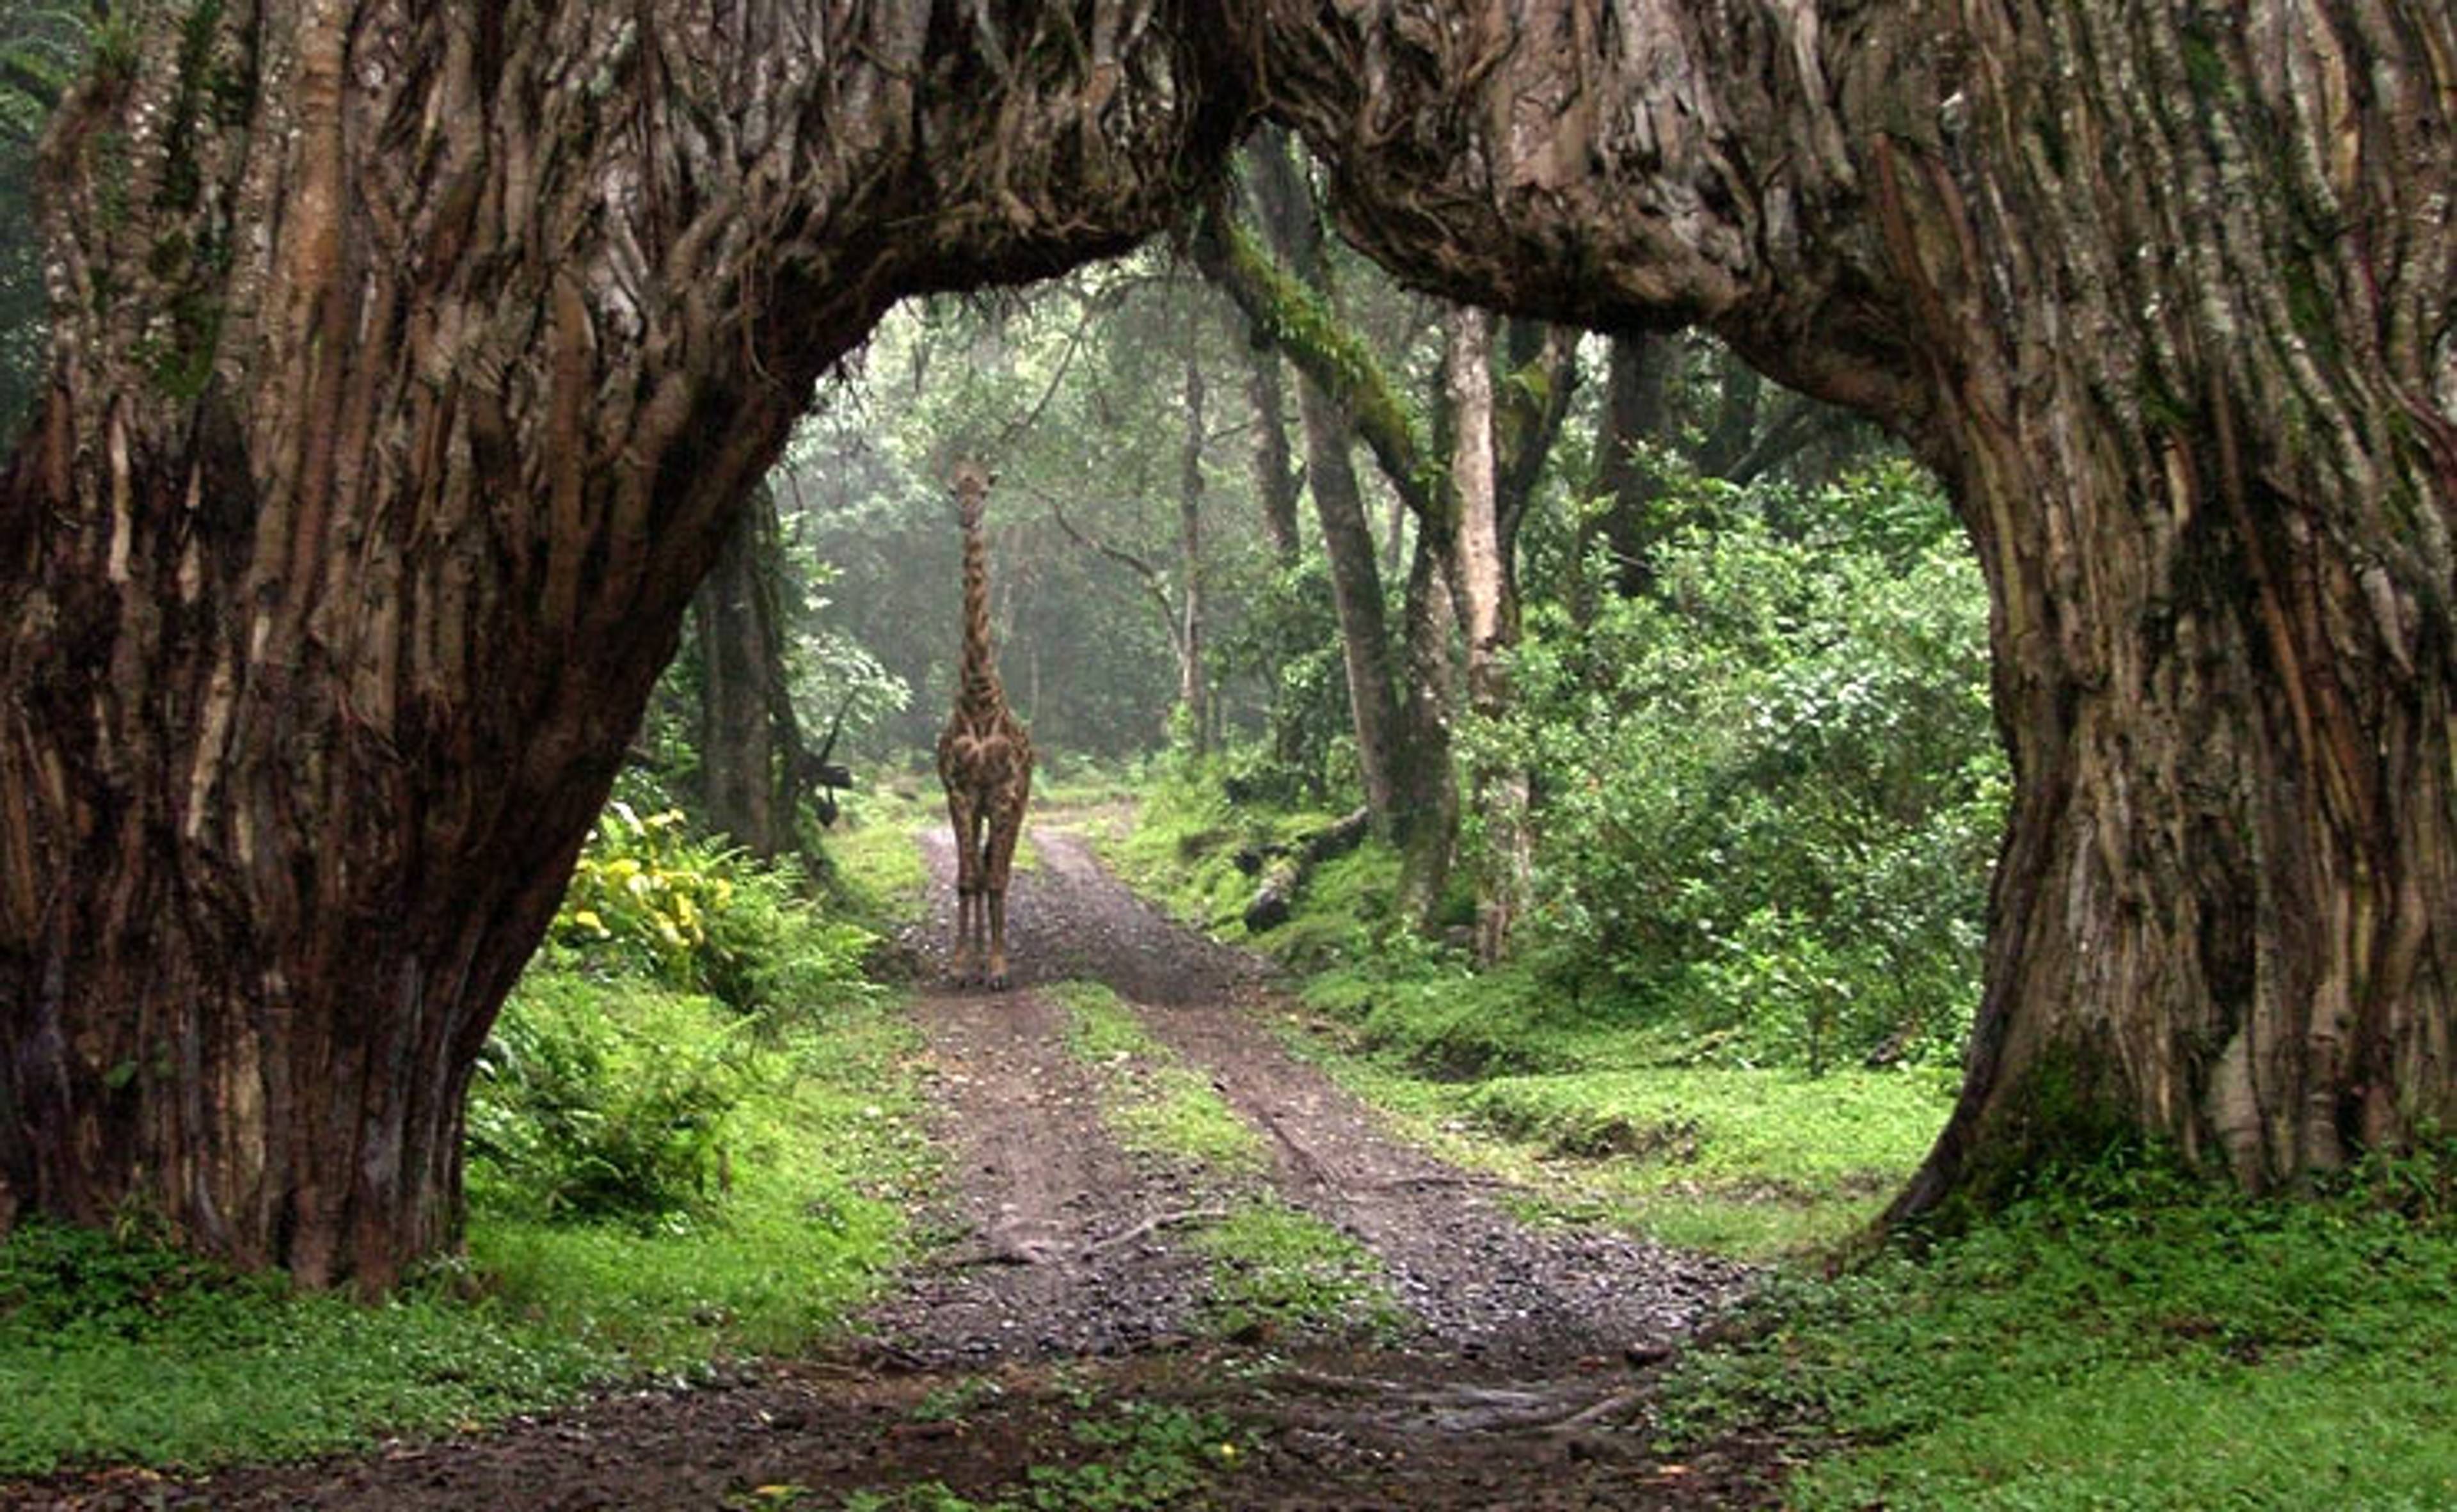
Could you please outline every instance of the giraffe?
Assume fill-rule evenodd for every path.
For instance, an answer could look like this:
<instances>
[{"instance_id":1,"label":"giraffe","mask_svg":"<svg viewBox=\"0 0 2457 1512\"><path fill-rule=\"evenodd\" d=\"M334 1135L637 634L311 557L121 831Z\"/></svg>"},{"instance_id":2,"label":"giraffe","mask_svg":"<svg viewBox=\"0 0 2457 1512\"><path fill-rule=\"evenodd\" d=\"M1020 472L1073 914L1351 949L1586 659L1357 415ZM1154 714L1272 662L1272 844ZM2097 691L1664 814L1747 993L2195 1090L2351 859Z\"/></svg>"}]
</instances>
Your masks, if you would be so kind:
<instances>
[{"instance_id":1,"label":"giraffe","mask_svg":"<svg viewBox=\"0 0 2457 1512\"><path fill-rule=\"evenodd\" d=\"M938 769L947 796L958 858L958 929L953 970L958 982L1003 991L1009 983L1004 933L1008 877L1029 793L1034 755L1025 730L1005 703L990 642L986 551L981 524L989 474L976 463L964 462L955 466L951 477L962 530L963 642L954 710L938 744Z\"/></svg>"}]
</instances>

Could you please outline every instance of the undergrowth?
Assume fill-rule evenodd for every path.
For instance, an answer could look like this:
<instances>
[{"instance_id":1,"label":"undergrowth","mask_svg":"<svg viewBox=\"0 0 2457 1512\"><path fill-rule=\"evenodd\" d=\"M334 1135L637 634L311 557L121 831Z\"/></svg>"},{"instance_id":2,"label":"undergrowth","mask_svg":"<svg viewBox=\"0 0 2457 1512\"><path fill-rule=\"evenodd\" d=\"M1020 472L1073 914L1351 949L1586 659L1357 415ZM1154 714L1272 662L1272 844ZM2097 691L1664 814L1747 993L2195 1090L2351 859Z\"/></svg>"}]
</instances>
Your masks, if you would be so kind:
<instances>
[{"instance_id":1,"label":"undergrowth","mask_svg":"<svg viewBox=\"0 0 2457 1512\"><path fill-rule=\"evenodd\" d=\"M1656 1407L1659 1449L1670 1454L1731 1430L1811 1431L1829 1447L1790 1482L1786 1503L1806 1507L2437 1507L2457 1503L2457 1432L2444 1407L2457 1382L2457 1229L2445 1206L2415 1212L2413 1163L2375 1165L2322 1198L2248 1202L2215 1194L2143 1163L2064 1174L1992 1222L1917 1255L1897 1247L1836 1280L1780 1275L1767 1285L1731 1342L1685 1354Z\"/></svg>"},{"instance_id":2,"label":"undergrowth","mask_svg":"<svg viewBox=\"0 0 2457 1512\"><path fill-rule=\"evenodd\" d=\"M444 1433L572 1398L595 1382L692 1375L718 1358L804 1347L876 1288L904 1248L907 1201L930 1174L913 1079L914 1031L864 970L876 937L847 907L812 904L801 878L616 806L598 829L545 951L507 1003L482 1060L468 1112L467 1245L379 1305L291 1293L280 1276L239 1277L175 1252L138 1229L109 1235L22 1224L0 1248L0 1478L112 1461L198 1470L238 1460L292 1459L362 1445L382 1435Z\"/></svg>"}]
</instances>

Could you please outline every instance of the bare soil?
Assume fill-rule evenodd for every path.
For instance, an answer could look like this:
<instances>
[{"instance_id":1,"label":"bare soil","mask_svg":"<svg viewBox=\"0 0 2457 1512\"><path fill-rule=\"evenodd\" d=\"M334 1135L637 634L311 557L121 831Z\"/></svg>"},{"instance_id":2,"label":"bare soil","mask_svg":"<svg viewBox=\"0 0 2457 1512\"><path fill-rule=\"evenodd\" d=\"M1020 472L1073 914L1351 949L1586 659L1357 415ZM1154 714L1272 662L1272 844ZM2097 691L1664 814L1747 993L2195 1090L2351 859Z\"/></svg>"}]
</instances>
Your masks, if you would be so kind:
<instances>
[{"instance_id":1,"label":"bare soil","mask_svg":"<svg viewBox=\"0 0 2457 1512\"><path fill-rule=\"evenodd\" d=\"M1491 1180L1443 1165L1388 1132L1372 1110L1284 1047L1270 1025L1287 1009L1262 963L1177 926L1108 877L1077 834L1043 823L1034 834L1040 865L1016 877L1009 929L1018 990L997 995L925 988L917 1000L949 1190L922 1226L938 1242L829 1355L745 1365L713 1386L612 1394L569 1410L461 1437L300 1466L242 1468L185 1485L117 1471L18 1488L20 1504L61 1507L430 1508L836 1507L847 1494L936 1483L984 1501L1022 1493L1030 1471L1100 1458L1071 1430L1129 1401L1220 1416L1242 1449L1188 1504L1234 1508L1694 1508L1771 1504L1784 1463L1780 1442L1738 1440L1671 1463L1656 1456L1646 1425L1650 1383L1685 1338L1738 1294L1746 1277L1731 1264L1593 1231L1522 1223ZM1270 1143L1272 1190L1372 1249L1386 1269L1402 1325L1218 1337L1203 1317L1210 1263L1183 1241L1220 1193L1202 1173L1129 1154L1103 1125L1100 1075L1064 1049L1064 1010L1034 988L1072 978L1104 981ZM953 927L947 842L926 841L935 881L932 923L914 943L932 963Z\"/></svg>"}]
</instances>

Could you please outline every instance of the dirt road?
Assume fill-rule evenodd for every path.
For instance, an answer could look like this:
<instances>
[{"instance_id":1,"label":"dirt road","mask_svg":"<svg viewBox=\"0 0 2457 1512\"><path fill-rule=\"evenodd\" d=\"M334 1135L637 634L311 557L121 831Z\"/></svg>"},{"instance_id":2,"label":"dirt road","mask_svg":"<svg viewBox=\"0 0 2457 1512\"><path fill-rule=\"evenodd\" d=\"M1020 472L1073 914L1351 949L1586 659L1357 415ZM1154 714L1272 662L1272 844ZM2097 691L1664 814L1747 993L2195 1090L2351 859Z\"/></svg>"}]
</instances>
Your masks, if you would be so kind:
<instances>
[{"instance_id":1,"label":"dirt road","mask_svg":"<svg viewBox=\"0 0 2457 1512\"><path fill-rule=\"evenodd\" d=\"M1372 1111L1282 1046L1270 1025L1281 1006L1260 963L1175 926L1107 877L1078 835L1044 824L1035 831L1039 866L1018 877L1010 916L1019 990L997 996L925 988L917 1003L950 1187L930 1226L946 1235L834 1357L764 1363L728 1386L619 1396L486 1434L306 1467L229 1473L196 1488L148 1484L120 1505L373 1508L836 1507L859 1492L884 1506L943 1507L929 1484L979 1502L1034 1506L1187 1504L1234 1508L1615 1508L1760 1505L1775 1465L1769 1445L1737 1444L1672 1465L1656 1460L1644 1425L1648 1382L1677 1341L1739 1289L1733 1267L1601 1232L1522 1224L1490 1180L1442 1165L1387 1133ZM1224 1332L1206 1319L1215 1266L1187 1241L1221 1198L1206 1175L1122 1149L1105 1118L1102 1069L1066 1050L1064 1009L1040 987L1073 978L1104 982L1264 1140L1269 1168L1241 1179L1370 1249L1382 1278L1369 1326ZM1137 1490L1065 1466L1136 1460L1135 1435L1160 1439L1198 1421L1224 1445L1196 1488L1177 1491L1159 1470ZM919 945L930 960L952 913L944 835L928 843L937 906ZM1084 1431L1093 1421L1127 1424L1105 1440Z\"/></svg>"}]
</instances>

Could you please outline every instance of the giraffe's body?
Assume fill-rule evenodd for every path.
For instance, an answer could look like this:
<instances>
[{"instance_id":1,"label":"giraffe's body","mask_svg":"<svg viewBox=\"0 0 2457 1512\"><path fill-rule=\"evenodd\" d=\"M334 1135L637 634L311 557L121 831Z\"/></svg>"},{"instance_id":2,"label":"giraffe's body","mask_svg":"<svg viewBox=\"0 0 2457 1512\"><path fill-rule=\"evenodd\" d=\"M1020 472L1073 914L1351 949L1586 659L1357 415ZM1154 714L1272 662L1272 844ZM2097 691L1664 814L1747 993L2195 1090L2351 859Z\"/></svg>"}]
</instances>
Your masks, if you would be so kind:
<instances>
[{"instance_id":1,"label":"giraffe's body","mask_svg":"<svg viewBox=\"0 0 2457 1512\"><path fill-rule=\"evenodd\" d=\"M954 710L938 744L938 769L947 795L957 851L959 912L954 971L959 982L984 981L994 990L1003 990L1009 980L1004 940L1007 882L1029 793L1034 756L1026 731L1005 703L990 643L986 552L981 523L988 475L973 464L962 464L952 478L963 532L963 644Z\"/></svg>"}]
</instances>

